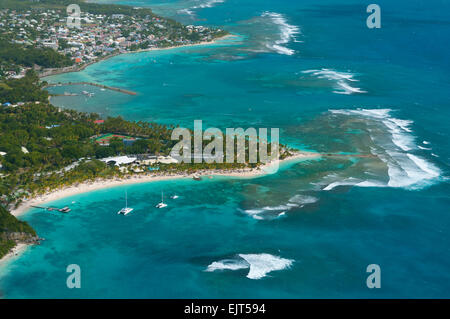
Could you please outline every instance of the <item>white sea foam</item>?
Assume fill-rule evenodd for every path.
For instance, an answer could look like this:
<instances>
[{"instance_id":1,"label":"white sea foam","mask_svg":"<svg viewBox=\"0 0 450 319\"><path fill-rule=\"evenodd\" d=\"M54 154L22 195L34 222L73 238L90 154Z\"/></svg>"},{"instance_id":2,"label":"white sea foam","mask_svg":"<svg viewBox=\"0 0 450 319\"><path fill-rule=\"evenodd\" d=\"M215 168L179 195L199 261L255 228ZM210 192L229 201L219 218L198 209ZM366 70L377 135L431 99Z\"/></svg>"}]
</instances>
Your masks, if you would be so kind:
<instances>
[{"instance_id":1,"label":"white sea foam","mask_svg":"<svg viewBox=\"0 0 450 319\"><path fill-rule=\"evenodd\" d=\"M273 23L279 27L280 38L273 42L267 42L266 47L280 54L287 55L291 55L295 54L295 51L291 49L286 47L285 45L292 41L297 42L301 42L296 37L296 35L300 34L300 28L297 26L289 24L285 16L279 13L266 11L261 16L261 17L270 19L272 23Z\"/></svg>"},{"instance_id":2,"label":"white sea foam","mask_svg":"<svg viewBox=\"0 0 450 319\"><path fill-rule=\"evenodd\" d=\"M178 13L185 14L193 16L195 15L194 10L206 8L210 8L216 5L217 4L223 3L226 1L224 0L206 0L208 1L200 0L195 0L195 4L192 6L191 7L178 10Z\"/></svg>"},{"instance_id":3,"label":"white sea foam","mask_svg":"<svg viewBox=\"0 0 450 319\"><path fill-rule=\"evenodd\" d=\"M386 185L381 182L377 181L365 181L355 184L356 186L361 187L385 187Z\"/></svg>"},{"instance_id":4,"label":"white sea foam","mask_svg":"<svg viewBox=\"0 0 450 319\"><path fill-rule=\"evenodd\" d=\"M361 88L353 87L351 86L344 81L337 81L337 85L338 89L333 91L333 93L339 94L343 94L348 95L355 93L367 93L367 92L360 89Z\"/></svg>"},{"instance_id":5,"label":"white sea foam","mask_svg":"<svg viewBox=\"0 0 450 319\"><path fill-rule=\"evenodd\" d=\"M440 170L435 166L431 163L430 163L425 160L424 159L412 154L407 154L408 157L424 172L428 175L427 178L431 178L440 176Z\"/></svg>"},{"instance_id":6,"label":"white sea foam","mask_svg":"<svg viewBox=\"0 0 450 319\"><path fill-rule=\"evenodd\" d=\"M239 259L226 259L218 261L217 261L210 264L205 271L210 272L216 271L219 270L233 270L246 269L250 267L249 262L248 264L245 260Z\"/></svg>"},{"instance_id":7,"label":"white sea foam","mask_svg":"<svg viewBox=\"0 0 450 319\"><path fill-rule=\"evenodd\" d=\"M280 212L282 213L278 214L278 217L282 217L286 215L286 212Z\"/></svg>"},{"instance_id":8,"label":"white sea foam","mask_svg":"<svg viewBox=\"0 0 450 319\"><path fill-rule=\"evenodd\" d=\"M197 0L196 2L200 3L196 5L191 8L193 9L210 8L216 5L216 4L223 3L226 1L224 0L206 0L208 1Z\"/></svg>"},{"instance_id":9,"label":"white sea foam","mask_svg":"<svg viewBox=\"0 0 450 319\"><path fill-rule=\"evenodd\" d=\"M418 147L418 148L422 150L432 150L432 148L428 148L420 146L419 144Z\"/></svg>"},{"instance_id":10,"label":"white sea foam","mask_svg":"<svg viewBox=\"0 0 450 319\"><path fill-rule=\"evenodd\" d=\"M347 95L357 93L368 93L357 87L354 87L349 84L351 82L359 82L354 78L354 74L347 72L337 72L339 71L323 68L319 70L315 69L302 71L302 73L307 74L311 74L316 77L322 79L326 79L334 82L335 89L332 93L341 94L345 94Z\"/></svg>"},{"instance_id":11,"label":"white sea foam","mask_svg":"<svg viewBox=\"0 0 450 319\"><path fill-rule=\"evenodd\" d=\"M243 212L251 216L255 219L261 220L264 219L273 219L280 216L285 215L286 211L290 210L294 208L300 207L317 202L318 200L316 197L298 194L289 199L288 203L280 205L274 206L265 206L261 208L256 209L240 210ZM273 214L279 212L276 216Z\"/></svg>"},{"instance_id":12,"label":"white sea foam","mask_svg":"<svg viewBox=\"0 0 450 319\"><path fill-rule=\"evenodd\" d=\"M284 205L274 206L266 206L262 208L258 209L254 209L242 210L241 211L249 215L256 220L273 219L276 217L273 213L289 210L294 207L298 207L298 205L288 204Z\"/></svg>"},{"instance_id":13,"label":"white sea foam","mask_svg":"<svg viewBox=\"0 0 450 319\"><path fill-rule=\"evenodd\" d=\"M346 109L330 110L330 112L335 114L354 115L358 115L380 119L388 118L391 111L391 109L363 109L359 108L359 109L352 110Z\"/></svg>"},{"instance_id":14,"label":"white sea foam","mask_svg":"<svg viewBox=\"0 0 450 319\"><path fill-rule=\"evenodd\" d=\"M387 142L378 136L371 136L372 140L382 149L377 152L373 147L371 152L387 164L389 179L388 184L384 184L378 181L363 181L355 184L355 186L370 187L379 187L383 186L394 187L410 188L414 189L423 187L439 177L441 173L438 167L424 159L409 152L419 147L415 143L415 138L410 127L413 121L398 119L391 116L392 109L357 109L355 110L330 110L333 114L354 115L366 117L371 119L385 126L390 137L391 143ZM343 183L348 183L348 181L340 181L329 184L324 190L329 190ZM423 144L429 144L425 140Z\"/></svg>"},{"instance_id":15,"label":"white sea foam","mask_svg":"<svg viewBox=\"0 0 450 319\"><path fill-rule=\"evenodd\" d=\"M181 9L177 11L180 14L186 14L192 16L196 15L195 14L191 9L185 8L183 9Z\"/></svg>"},{"instance_id":16,"label":"white sea foam","mask_svg":"<svg viewBox=\"0 0 450 319\"><path fill-rule=\"evenodd\" d=\"M250 264L250 269L247 278L252 279L260 279L266 276L270 272L282 270L288 268L293 264L294 260L287 259L272 255L263 253L264 254L240 254L238 255Z\"/></svg>"},{"instance_id":17,"label":"white sea foam","mask_svg":"<svg viewBox=\"0 0 450 319\"><path fill-rule=\"evenodd\" d=\"M327 185L323 190L328 191L333 189L339 186L351 186L356 185L361 182L361 181L354 178L349 178L342 181L339 181L333 182Z\"/></svg>"},{"instance_id":18,"label":"white sea foam","mask_svg":"<svg viewBox=\"0 0 450 319\"><path fill-rule=\"evenodd\" d=\"M231 270L231 271L243 269L250 269L246 277L250 279L260 279L265 277L269 272L278 271L291 267L294 261L294 260L287 259L265 253L259 254L240 254L234 259L225 259L211 263L204 271L211 272L225 270Z\"/></svg>"},{"instance_id":19,"label":"white sea foam","mask_svg":"<svg viewBox=\"0 0 450 319\"><path fill-rule=\"evenodd\" d=\"M312 196L302 195L296 195L289 199L289 202L294 203L296 204L292 204L297 206L300 205L310 204L314 203L318 201L318 198Z\"/></svg>"},{"instance_id":20,"label":"white sea foam","mask_svg":"<svg viewBox=\"0 0 450 319\"><path fill-rule=\"evenodd\" d=\"M368 187L386 187L386 184L376 180L362 180L351 177L340 181L336 181L329 184L321 190L328 191L329 191L337 187L342 186L347 186Z\"/></svg>"},{"instance_id":21,"label":"white sea foam","mask_svg":"<svg viewBox=\"0 0 450 319\"><path fill-rule=\"evenodd\" d=\"M379 120L387 127L392 136L392 142L403 151L409 151L416 148L414 139L415 139L413 135L406 133L411 133L410 125L414 122L413 121L407 120L403 120L391 117L390 114L392 110L390 109L358 109L354 110L329 110L334 114L357 115L368 117Z\"/></svg>"}]
</instances>

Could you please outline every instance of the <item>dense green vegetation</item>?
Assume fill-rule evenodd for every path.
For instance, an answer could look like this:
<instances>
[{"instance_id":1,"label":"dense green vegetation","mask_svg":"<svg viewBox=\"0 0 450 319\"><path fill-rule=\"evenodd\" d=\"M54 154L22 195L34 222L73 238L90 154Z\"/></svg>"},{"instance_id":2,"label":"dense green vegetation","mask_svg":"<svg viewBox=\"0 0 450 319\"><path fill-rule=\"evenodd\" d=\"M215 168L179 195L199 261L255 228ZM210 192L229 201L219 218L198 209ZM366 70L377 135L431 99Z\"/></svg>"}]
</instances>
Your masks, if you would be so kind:
<instances>
[{"instance_id":1,"label":"dense green vegetation","mask_svg":"<svg viewBox=\"0 0 450 319\"><path fill-rule=\"evenodd\" d=\"M7 254L10 250L16 246L16 243L12 240L1 240L0 238L0 258L1 258Z\"/></svg>"},{"instance_id":2,"label":"dense green vegetation","mask_svg":"<svg viewBox=\"0 0 450 319\"><path fill-rule=\"evenodd\" d=\"M7 75L7 71L12 71L17 74L24 68L59 68L73 65L73 61L68 57L50 48L42 47L37 47L33 45L26 45L15 43L11 43L9 39L0 36L0 89L2 84L1 78Z\"/></svg>"},{"instance_id":3,"label":"dense green vegetation","mask_svg":"<svg viewBox=\"0 0 450 319\"><path fill-rule=\"evenodd\" d=\"M24 78L16 79L6 79L0 80L0 103L2 104L7 102L11 103L37 101L44 102L48 102L48 93L46 90L42 90L43 84L41 84L39 78L33 70L28 70Z\"/></svg>"},{"instance_id":4,"label":"dense green vegetation","mask_svg":"<svg viewBox=\"0 0 450 319\"><path fill-rule=\"evenodd\" d=\"M0 37L0 63L20 65L27 67L32 67L35 65L46 68L58 68L72 65L73 63L70 58L67 57L50 48L46 48L30 46L24 46L20 44L12 43L6 39Z\"/></svg>"},{"instance_id":5,"label":"dense green vegetation","mask_svg":"<svg viewBox=\"0 0 450 319\"><path fill-rule=\"evenodd\" d=\"M42 9L55 8L64 9L71 4L78 4L83 11L88 11L97 14L116 14L118 13L128 15L132 15L138 13L144 15L153 15L152 11L148 8L144 8L137 10L131 6L110 4L107 5L87 2L80 0L38 0L40 1L32 0L0 0L0 9L5 9L28 10L32 8L44 8Z\"/></svg>"},{"instance_id":6,"label":"dense green vegetation","mask_svg":"<svg viewBox=\"0 0 450 319\"><path fill-rule=\"evenodd\" d=\"M7 253L17 243L6 235L12 233L23 233L35 236L34 230L25 222L19 221L4 208L17 206L24 199L62 187L100 178L124 177L127 173L121 172L118 167L104 163L98 159L116 155L135 154L167 155L177 142L170 139L173 127L141 121L135 122L127 121L120 117L108 117L102 124L94 122L100 118L98 114L58 108L48 103L49 94L45 89L46 82L41 82L33 69L37 66L44 68L57 68L72 65L71 59L51 49L12 43L0 37L0 217L0 257ZM63 9L69 4L78 3L84 11L96 14L115 14L120 13L131 16L154 16L150 9L135 9L128 6L102 5L74 0L46 0L34 1L0 0L0 9L58 8ZM180 164L158 165L159 172L180 173L208 169L231 169L258 166L254 164L211 164L202 163L198 164ZM166 30L168 40L160 46L171 45L181 36L194 41L200 40L198 33L190 32L176 21L166 19L170 25ZM131 146L116 138L111 140L108 146L96 144L94 137L105 133L110 133L133 136L137 139ZM18 72L25 67L29 68L24 77L17 79L5 77L1 70ZM136 50L148 47L148 41L130 48ZM214 33L215 37L227 34L226 30ZM63 48L67 45L67 41L60 41L59 46ZM148 34L154 32L150 27ZM5 105L6 101L14 105ZM204 146L210 142L204 141ZM125 35L129 31L123 30Z\"/></svg>"},{"instance_id":7,"label":"dense green vegetation","mask_svg":"<svg viewBox=\"0 0 450 319\"><path fill-rule=\"evenodd\" d=\"M13 233L24 233L31 236L36 236L35 232L29 224L23 221L19 221L4 208L0 204L0 259L5 255L16 245L15 241L8 238L8 234Z\"/></svg>"},{"instance_id":8,"label":"dense green vegetation","mask_svg":"<svg viewBox=\"0 0 450 319\"><path fill-rule=\"evenodd\" d=\"M101 177L110 177L121 174L116 167L111 167L95 159L122 154L140 154L144 153L161 154L167 154L175 142L170 140L171 128L154 123L127 121L120 117L105 119L104 124L94 124L95 120L99 119L99 115L78 112L73 110L62 110L49 104L44 97L44 102L28 102L16 107L8 106L0 106L0 150L4 155L0 157L1 170L0 189L1 202L7 205L25 196L54 189L58 187ZM31 74L25 78L18 80L9 80L5 82L12 87L7 90L0 90L0 100L10 99L12 92L41 92L46 97L46 92L41 87L35 75ZM109 146L102 146L94 142L93 136L105 133L111 133L136 136L138 140L132 145L126 146L120 139L112 139ZM75 165L70 169L66 169L70 165ZM29 77L34 79L29 81Z\"/></svg>"},{"instance_id":9,"label":"dense green vegetation","mask_svg":"<svg viewBox=\"0 0 450 319\"><path fill-rule=\"evenodd\" d=\"M72 110L61 110L47 103L28 103L22 106L14 108L8 107L0 109L0 151L7 153L2 160L5 172L12 172L32 170L40 171L47 171L61 168L81 158L105 157L104 155L132 154L141 153L167 153L169 148L170 131L167 127L153 123L141 122L132 122L126 121L120 117L106 119L104 124L94 124L94 120L98 119L98 115L77 112ZM132 145L126 147L121 140L112 140L109 146L101 146L93 142L92 136L109 132L137 136L142 138ZM23 152L22 147L26 148L28 153Z\"/></svg>"},{"instance_id":10,"label":"dense green vegetation","mask_svg":"<svg viewBox=\"0 0 450 319\"><path fill-rule=\"evenodd\" d=\"M0 0L0 9L24 10L37 9L61 9L65 10L68 5L73 4L78 4L82 12L88 12L94 14L102 14L106 15L117 14L123 14L129 16L137 16L141 17L150 16L157 16L148 8L141 8L137 9L131 6L111 4L106 5L83 1L84 0L41 0L37 1L33 0ZM179 24L178 22L168 19L174 23Z\"/></svg>"},{"instance_id":11,"label":"dense green vegetation","mask_svg":"<svg viewBox=\"0 0 450 319\"><path fill-rule=\"evenodd\" d=\"M36 235L35 231L32 228L27 222L23 221L19 221L4 208L5 207L0 206L0 234L7 232L11 232L28 233L34 235Z\"/></svg>"}]
</instances>

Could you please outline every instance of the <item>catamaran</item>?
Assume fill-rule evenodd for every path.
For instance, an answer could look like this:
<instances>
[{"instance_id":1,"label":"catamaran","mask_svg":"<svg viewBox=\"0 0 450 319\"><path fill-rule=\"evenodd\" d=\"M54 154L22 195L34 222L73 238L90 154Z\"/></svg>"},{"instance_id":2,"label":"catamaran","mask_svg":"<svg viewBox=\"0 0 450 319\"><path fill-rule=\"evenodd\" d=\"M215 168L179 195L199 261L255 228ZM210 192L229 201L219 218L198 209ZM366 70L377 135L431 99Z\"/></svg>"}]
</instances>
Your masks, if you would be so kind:
<instances>
[{"instance_id":1,"label":"catamaran","mask_svg":"<svg viewBox=\"0 0 450 319\"><path fill-rule=\"evenodd\" d=\"M124 209L123 207L118 213L119 214L126 215L130 213L132 210L133 212L133 208L128 207L127 204L127 192L125 192L125 200L126 204Z\"/></svg>"},{"instance_id":2,"label":"catamaran","mask_svg":"<svg viewBox=\"0 0 450 319\"><path fill-rule=\"evenodd\" d=\"M164 203L163 198L163 192L160 194L162 195L162 199L160 203L156 205L156 208L164 208L168 206L168 205Z\"/></svg>"}]
</instances>

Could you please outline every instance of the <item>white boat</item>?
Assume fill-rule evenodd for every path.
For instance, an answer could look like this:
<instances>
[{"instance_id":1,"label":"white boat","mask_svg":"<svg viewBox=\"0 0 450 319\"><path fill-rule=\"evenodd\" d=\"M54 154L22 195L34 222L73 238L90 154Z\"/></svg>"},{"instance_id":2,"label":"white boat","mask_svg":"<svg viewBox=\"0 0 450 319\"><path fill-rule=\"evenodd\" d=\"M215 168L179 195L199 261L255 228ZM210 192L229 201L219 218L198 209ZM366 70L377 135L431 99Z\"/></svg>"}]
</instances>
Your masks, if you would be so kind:
<instances>
[{"instance_id":1,"label":"white boat","mask_svg":"<svg viewBox=\"0 0 450 319\"><path fill-rule=\"evenodd\" d=\"M125 200L126 204L124 209L123 207L118 213L119 214L126 215L130 213L132 210L133 212L133 208L128 207L127 204L127 192L125 192Z\"/></svg>"},{"instance_id":2,"label":"white boat","mask_svg":"<svg viewBox=\"0 0 450 319\"><path fill-rule=\"evenodd\" d=\"M163 198L163 191L162 193L162 199L160 203L159 203L154 207L159 208L164 208L168 206L168 205L164 203Z\"/></svg>"},{"instance_id":3,"label":"white boat","mask_svg":"<svg viewBox=\"0 0 450 319\"><path fill-rule=\"evenodd\" d=\"M174 195L170 197L172 198L170 199L176 199L180 197L178 195Z\"/></svg>"}]
</instances>

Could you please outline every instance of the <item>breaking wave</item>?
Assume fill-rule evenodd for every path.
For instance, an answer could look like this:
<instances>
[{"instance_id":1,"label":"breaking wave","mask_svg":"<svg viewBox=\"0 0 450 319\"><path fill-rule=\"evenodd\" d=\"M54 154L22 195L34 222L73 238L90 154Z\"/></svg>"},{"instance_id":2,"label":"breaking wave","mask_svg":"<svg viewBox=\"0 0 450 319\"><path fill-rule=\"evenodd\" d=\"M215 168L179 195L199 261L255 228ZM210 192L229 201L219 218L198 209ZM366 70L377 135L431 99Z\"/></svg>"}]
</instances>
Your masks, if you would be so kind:
<instances>
[{"instance_id":1,"label":"breaking wave","mask_svg":"<svg viewBox=\"0 0 450 319\"><path fill-rule=\"evenodd\" d=\"M287 259L265 253L260 254L239 254L233 259L225 259L211 263L204 271L209 272L231 270L231 271L243 269L250 269L246 277L254 280L263 278L270 272L286 269L292 266L294 260Z\"/></svg>"},{"instance_id":2,"label":"breaking wave","mask_svg":"<svg viewBox=\"0 0 450 319\"><path fill-rule=\"evenodd\" d=\"M318 198L311 196L303 195L298 195L292 196L286 204L275 206L266 206L258 209L254 209L240 210L243 212L258 220L269 220L284 216L288 210L295 208L300 208L308 204L314 203L318 201Z\"/></svg>"},{"instance_id":3,"label":"breaking wave","mask_svg":"<svg viewBox=\"0 0 450 319\"><path fill-rule=\"evenodd\" d=\"M319 70L316 69L303 71L301 72L305 74L310 74L318 78L322 79L326 79L334 82L334 89L333 93L340 94L344 94L348 95L356 93L368 93L357 87L350 86L350 82L358 82L358 80L354 79L354 74L346 72L340 72L325 68L323 68Z\"/></svg>"},{"instance_id":4,"label":"breaking wave","mask_svg":"<svg viewBox=\"0 0 450 319\"><path fill-rule=\"evenodd\" d=\"M217 261L210 264L205 271L209 272L213 272L219 270L234 270L245 269L249 268L249 264L244 260L236 259L225 259L223 260Z\"/></svg>"},{"instance_id":5,"label":"breaking wave","mask_svg":"<svg viewBox=\"0 0 450 319\"><path fill-rule=\"evenodd\" d=\"M209 0L205 1L199 0L195 0L194 3L196 3L192 6L191 7L179 10L178 9L178 13L185 14L187 14L193 16L195 15L194 11L198 9L209 8L213 7L217 4L223 3L226 1L224 0Z\"/></svg>"},{"instance_id":6,"label":"breaking wave","mask_svg":"<svg viewBox=\"0 0 450 319\"><path fill-rule=\"evenodd\" d=\"M352 178L345 179L341 181L334 181L323 188L323 190L330 190L341 185L353 185L363 187L398 187L412 189L417 189L428 185L440 177L441 173L439 169L434 164L419 156L412 153L412 151L419 149L415 142L415 138L410 127L413 121L398 119L391 116L392 109L357 109L355 110L329 110L333 114L337 114L354 116L358 116L369 119L381 129L371 132L371 138L377 147L371 148L371 152L387 165L389 180L386 184L377 180L369 180L369 181Z\"/></svg>"},{"instance_id":7,"label":"breaking wave","mask_svg":"<svg viewBox=\"0 0 450 319\"><path fill-rule=\"evenodd\" d=\"M272 42L267 42L266 45L267 48L281 54L287 55L291 55L295 54L295 51L285 46L287 44L292 41L297 42L302 42L296 39L296 35L300 34L300 28L297 26L289 24L285 16L279 13L265 11L261 16L261 17L270 19L272 23L273 23L279 27L279 32L280 38Z\"/></svg>"}]
</instances>

